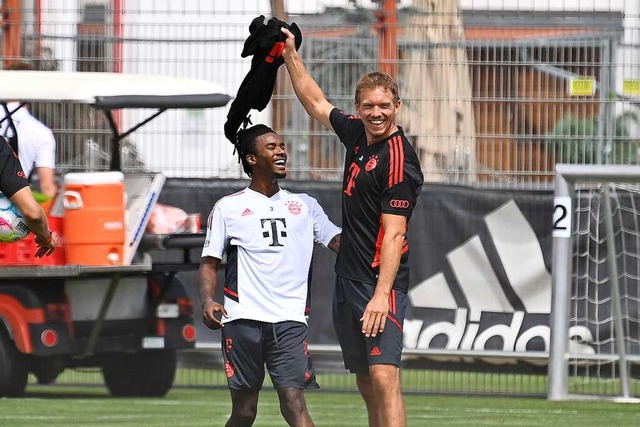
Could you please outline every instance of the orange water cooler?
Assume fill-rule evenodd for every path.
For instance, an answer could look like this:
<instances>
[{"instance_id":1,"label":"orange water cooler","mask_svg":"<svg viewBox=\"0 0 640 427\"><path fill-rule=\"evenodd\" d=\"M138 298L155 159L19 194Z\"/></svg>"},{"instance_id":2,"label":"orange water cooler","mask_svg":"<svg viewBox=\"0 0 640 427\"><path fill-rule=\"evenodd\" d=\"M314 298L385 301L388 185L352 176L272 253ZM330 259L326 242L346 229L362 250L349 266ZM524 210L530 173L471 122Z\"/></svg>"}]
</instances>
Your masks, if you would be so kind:
<instances>
[{"instance_id":1,"label":"orange water cooler","mask_svg":"<svg viewBox=\"0 0 640 427\"><path fill-rule=\"evenodd\" d=\"M124 175L120 172L93 172L91 173L69 173L65 175L63 199L64 213L63 219L66 263L82 265L121 265L123 261L123 254L125 238L125 206Z\"/></svg>"}]
</instances>

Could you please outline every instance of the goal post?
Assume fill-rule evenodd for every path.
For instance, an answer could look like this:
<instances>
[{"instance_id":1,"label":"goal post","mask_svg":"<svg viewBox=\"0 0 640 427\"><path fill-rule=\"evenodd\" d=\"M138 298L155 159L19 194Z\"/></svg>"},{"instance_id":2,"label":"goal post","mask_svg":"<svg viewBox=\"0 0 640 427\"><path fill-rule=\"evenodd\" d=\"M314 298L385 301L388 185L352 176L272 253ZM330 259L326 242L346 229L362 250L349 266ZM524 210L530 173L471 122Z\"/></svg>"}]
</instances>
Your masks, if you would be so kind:
<instances>
[{"instance_id":1,"label":"goal post","mask_svg":"<svg viewBox=\"0 0 640 427\"><path fill-rule=\"evenodd\" d=\"M588 165L556 164L553 227L552 272L553 287L550 322L551 332L548 372L548 400L559 400L587 398L610 398L625 401L640 401L640 386L637 381L640 365L640 166L624 165Z\"/></svg>"}]
</instances>

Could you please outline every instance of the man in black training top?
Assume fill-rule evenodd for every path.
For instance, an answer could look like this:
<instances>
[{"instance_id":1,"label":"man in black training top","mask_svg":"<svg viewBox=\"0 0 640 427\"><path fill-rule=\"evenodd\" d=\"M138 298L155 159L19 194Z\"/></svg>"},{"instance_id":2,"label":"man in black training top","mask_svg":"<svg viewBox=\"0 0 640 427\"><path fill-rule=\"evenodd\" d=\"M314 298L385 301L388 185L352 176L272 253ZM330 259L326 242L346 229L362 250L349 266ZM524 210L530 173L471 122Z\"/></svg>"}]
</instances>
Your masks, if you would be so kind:
<instances>
[{"instance_id":1,"label":"man in black training top","mask_svg":"<svg viewBox=\"0 0 640 427\"><path fill-rule=\"evenodd\" d=\"M368 73L360 79L355 89L355 107L357 115L345 114L328 102L320 88L307 71L295 47L295 37L289 30L281 29L287 38L282 54L296 94L308 114L336 133L346 149L342 197L342 240L336 263L336 283L333 307L334 325L342 350L345 367L356 374L356 382L367 407L370 426L389 427L407 425L400 383L399 365L403 346L403 327L409 281L408 248L406 237L409 220L421 190L423 177L416 153L396 121L400 106L397 83L389 76L378 72Z\"/></svg>"}]
</instances>

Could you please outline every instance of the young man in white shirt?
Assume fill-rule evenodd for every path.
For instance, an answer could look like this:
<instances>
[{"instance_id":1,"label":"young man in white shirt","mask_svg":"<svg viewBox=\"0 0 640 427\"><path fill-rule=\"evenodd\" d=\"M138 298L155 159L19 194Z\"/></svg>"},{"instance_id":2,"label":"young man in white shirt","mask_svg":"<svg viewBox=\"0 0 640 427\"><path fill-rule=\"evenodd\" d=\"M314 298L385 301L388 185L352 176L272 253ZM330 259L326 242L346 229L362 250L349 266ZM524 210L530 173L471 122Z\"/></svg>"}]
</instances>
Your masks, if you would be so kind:
<instances>
[{"instance_id":1,"label":"young man in white shirt","mask_svg":"<svg viewBox=\"0 0 640 427\"><path fill-rule=\"evenodd\" d=\"M45 214L41 207L34 198L32 193L29 188L26 178L16 155L5 138L0 136L0 191L12 202L13 202L23 215L26 222L31 232L36 236L35 240L37 247L35 255L39 258L46 256L51 255L55 249L55 243Z\"/></svg>"},{"instance_id":2,"label":"young man in white shirt","mask_svg":"<svg viewBox=\"0 0 640 427\"><path fill-rule=\"evenodd\" d=\"M15 101L7 103L7 108L11 115L14 126L10 126L9 120L4 120L0 126L0 134L9 139L18 138L17 150L20 162L27 178L31 177L32 172L36 173L39 182L40 192L47 196L52 197L56 194L57 188L55 184L55 164L56 142L52 131L29 112L27 105L20 106L21 102ZM33 69L27 62L20 61L9 64L4 70L21 71L29 71ZM0 120L6 116L5 108L0 108Z\"/></svg>"},{"instance_id":3,"label":"young man in white shirt","mask_svg":"<svg viewBox=\"0 0 640 427\"><path fill-rule=\"evenodd\" d=\"M259 392L263 384L265 363L279 397L282 415L290 426L313 426L302 390L318 388L306 342L309 307L309 273L314 243L320 243L337 253L340 242L340 229L331 222L315 199L305 194L294 194L280 188L278 181L286 176L287 153L282 138L267 126L257 125L238 133L237 149L245 171L251 178L251 184L240 192L224 197L217 202L209 217L199 276L199 289L205 324L214 330L222 327L222 349L232 401L232 412L227 426L251 426L255 420ZM224 253L227 257L224 288L224 305L212 300L218 285L217 273Z\"/></svg>"}]
</instances>

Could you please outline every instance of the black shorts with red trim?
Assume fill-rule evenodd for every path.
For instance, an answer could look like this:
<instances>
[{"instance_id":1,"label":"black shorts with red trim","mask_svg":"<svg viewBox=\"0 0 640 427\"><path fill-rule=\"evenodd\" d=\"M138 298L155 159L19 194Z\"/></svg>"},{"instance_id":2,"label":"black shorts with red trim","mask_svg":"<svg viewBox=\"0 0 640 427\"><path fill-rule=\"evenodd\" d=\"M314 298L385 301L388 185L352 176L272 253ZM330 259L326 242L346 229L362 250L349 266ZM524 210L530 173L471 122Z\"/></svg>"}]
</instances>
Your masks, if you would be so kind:
<instances>
[{"instance_id":1,"label":"black shorts with red trim","mask_svg":"<svg viewBox=\"0 0 640 427\"><path fill-rule=\"evenodd\" d=\"M336 276L335 287L333 301L333 318L334 326L342 351L345 368L354 373L363 373L368 371L370 365L385 364L400 365L403 346L403 325L407 304L407 293L395 289L392 290L389 299L389 311L386 321L384 331L373 337L366 337L362 332L362 324L361 320L365 309L374 294L375 286L365 283Z\"/></svg>"},{"instance_id":2,"label":"black shorts with red trim","mask_svg":"<svg viewBox=\"0 0 640 427\"><path fill-rule=\"evenodd\" d=\"M270 323L244 319L238 319L224 324L221 341L222 351L228 385L229 389L259 391L262 387L265 375L265 363L275 389L290 387L302 389L319 389L306 341L307 333L307 326L299 322L289 321L274 323Z\"/></svg>"}]
</instances>

